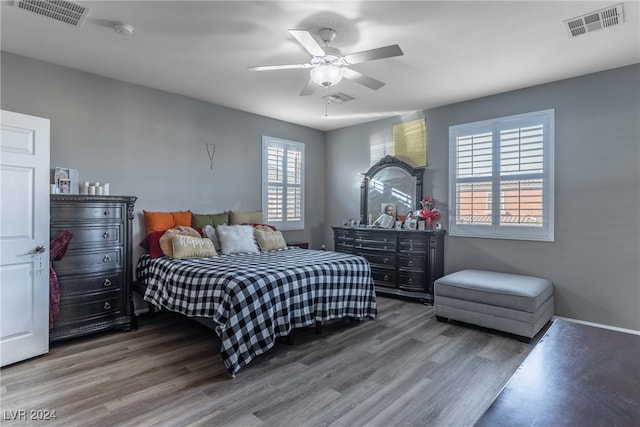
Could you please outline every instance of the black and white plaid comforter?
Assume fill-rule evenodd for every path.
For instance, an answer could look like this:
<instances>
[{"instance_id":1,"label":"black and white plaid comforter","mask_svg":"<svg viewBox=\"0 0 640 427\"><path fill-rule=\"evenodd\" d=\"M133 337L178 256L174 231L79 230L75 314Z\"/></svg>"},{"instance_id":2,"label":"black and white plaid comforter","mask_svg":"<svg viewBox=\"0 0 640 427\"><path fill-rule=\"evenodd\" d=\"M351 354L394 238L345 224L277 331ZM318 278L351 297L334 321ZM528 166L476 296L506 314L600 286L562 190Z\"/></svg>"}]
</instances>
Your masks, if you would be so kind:
<instances>
[{"instance_id":1,"label":"black and white plaid comforter","mask_svg":"<svg viewBox=\"0 0 640 427\"><path fill-rule=\"evenodd\" d=\"M137 268L138 279L146 284L145 300L160 308L164 308L192 317L205 317L213 320L221 340L221 353L225 365L233 377L256 356L265 352L274 346L276 337L287 335L294 328L312 325L316 322L346 317L375 318L377 313L374 287L368 261L361 257L337 252L308 250L292 247L281 250L248 254L219 255L215 257L174 259L164 257L152 259L147 255L141 256Z\"/></svg>"}]
</instances>

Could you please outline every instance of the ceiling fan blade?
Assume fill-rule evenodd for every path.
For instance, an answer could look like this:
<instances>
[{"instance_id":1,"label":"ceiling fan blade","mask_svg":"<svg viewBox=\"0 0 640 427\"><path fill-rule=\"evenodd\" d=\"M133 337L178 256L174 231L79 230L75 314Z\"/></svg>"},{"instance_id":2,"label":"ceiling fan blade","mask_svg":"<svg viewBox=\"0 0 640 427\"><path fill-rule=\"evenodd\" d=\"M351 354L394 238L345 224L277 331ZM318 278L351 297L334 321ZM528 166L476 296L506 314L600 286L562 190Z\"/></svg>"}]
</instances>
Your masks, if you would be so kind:
<instances>
[{"instance_id":1,"label":"ceiling fan blade","mask_svg":"<svg viewBox=\"0 0 640 427\"><path fill-rule=\"evenodd\" d=\"M325 53L321 46L311 34L309 31L300 29L291 29L288 30L305 49L313 56L325 56Z\"/></svg>"},{"instance_id":2,"label":"ceiling fan blade","mask_svg":"<svg viewBox=\"0 0 640 427\"><path fill-rule=\"evenodd\" d=\"M352 53L344 56L344 59L350 64L355 64L363 62L370 61L403 55L403 52L397 44L374 49Z\"/></svg>"},{"instance_id":3,"label":"ceiling fan blade","mask_svg":"<svg viewBox=\"0 0 640 427\"><path fill-rule=\"evenodd\" d=\"M300 94L300 96L308 96L312 94L313 94L316 85L310 78L307 83L303 89Z\"/></svg>"},{"instance_id":4,"label":"ceiling fan blade","mask_svg":"<svg viewBox=\"0 0 640 427\"><path fill-rule=\"evenodd\" d=\"M344 68L343 75L344 78L354 81L360 84L373 90L377 90L385 86L385 83L360 73L354 70L348 68Z\"/></svg>"},{"instance_id":5,"label":"ceiling fan blade","mask_svg":"<svg viewBox=\"0 0 640 427\"><path fill-rule=\"evenodd\" d=\"M246 67L250 71L267 71L271 70L292 69L297 69L312 68L312 64L306 63L304 64L298 64L280 65L262 66L258 66Z\"/></svg>"}]
</instances>

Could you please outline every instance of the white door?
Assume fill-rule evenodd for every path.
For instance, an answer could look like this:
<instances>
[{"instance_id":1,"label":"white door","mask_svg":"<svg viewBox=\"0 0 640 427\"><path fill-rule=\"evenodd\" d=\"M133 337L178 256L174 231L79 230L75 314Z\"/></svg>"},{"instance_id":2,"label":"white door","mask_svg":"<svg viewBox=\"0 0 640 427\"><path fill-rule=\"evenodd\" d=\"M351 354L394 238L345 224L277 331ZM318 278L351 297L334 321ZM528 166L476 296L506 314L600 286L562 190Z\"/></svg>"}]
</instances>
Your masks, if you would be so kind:
<instances>
[{"instance_id":1,"label":"white door","mask_svg":"<svg viewBox=\"0 0 640 427\"><path fill-rule=\"evenodd\" d=\"M48 264L49 258L49 231L50 125L48 119L0 110L0 327L0 367L48 352L49 346L48 340L49 280Z\"/></svg>"}]
</instances>

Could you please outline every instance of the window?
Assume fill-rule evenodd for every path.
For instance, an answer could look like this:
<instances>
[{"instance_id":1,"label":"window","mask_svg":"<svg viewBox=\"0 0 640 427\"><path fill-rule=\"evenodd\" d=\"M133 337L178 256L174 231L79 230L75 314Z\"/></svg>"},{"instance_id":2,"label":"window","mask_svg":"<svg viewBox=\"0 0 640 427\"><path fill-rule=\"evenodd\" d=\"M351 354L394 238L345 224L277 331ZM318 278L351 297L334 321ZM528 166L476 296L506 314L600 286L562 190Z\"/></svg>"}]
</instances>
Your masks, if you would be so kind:
<instances>
[{"instance_id":1,"label":"window","mask_svg":"<svg viewBox=\"0 0 640 427\"><path fill-rule=\"evenodd\" d=\"M297 142L288 141L271 137L263 136L262 142L263 148L263 166L262 179L263 183L262 198L262 208L266 223L276 226L279 230L299 230L304 229L304 144Z\"/></svg>"},{"instance_id":2,"label":"window","mask_svg":"<svg viewBox=\"0 0 640 427\"><path fill-rule=\"evenodd\" d=\"M450 147L449 231L452 236L485 237L530 240L554 241L553 202L554 109L450 127L449 143Z\"/></svg>"}]
</instances>

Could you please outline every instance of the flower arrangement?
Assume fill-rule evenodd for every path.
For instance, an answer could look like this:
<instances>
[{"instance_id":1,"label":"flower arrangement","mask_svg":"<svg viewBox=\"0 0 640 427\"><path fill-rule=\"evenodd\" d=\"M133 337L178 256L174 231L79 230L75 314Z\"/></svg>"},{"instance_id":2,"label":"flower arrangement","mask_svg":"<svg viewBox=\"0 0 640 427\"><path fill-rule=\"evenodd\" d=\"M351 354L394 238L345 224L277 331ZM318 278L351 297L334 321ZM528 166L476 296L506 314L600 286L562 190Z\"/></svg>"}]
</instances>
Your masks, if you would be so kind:
<instances>
[{"instance_id":1,"label":"flower arrangement","mask_svg":"<svg viewBox=\"0 0 640 427\"><path fill-rule=\"evenodd\" d=\"M422 209L418 212L418 216L424 219L427 227L430 228L435 228L435 222L441 218L441 214L439 210L434 207L435 205L434 199L431 197L426 197L421 200Z\"/></svg>"}]
</instances>

